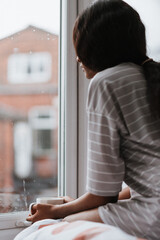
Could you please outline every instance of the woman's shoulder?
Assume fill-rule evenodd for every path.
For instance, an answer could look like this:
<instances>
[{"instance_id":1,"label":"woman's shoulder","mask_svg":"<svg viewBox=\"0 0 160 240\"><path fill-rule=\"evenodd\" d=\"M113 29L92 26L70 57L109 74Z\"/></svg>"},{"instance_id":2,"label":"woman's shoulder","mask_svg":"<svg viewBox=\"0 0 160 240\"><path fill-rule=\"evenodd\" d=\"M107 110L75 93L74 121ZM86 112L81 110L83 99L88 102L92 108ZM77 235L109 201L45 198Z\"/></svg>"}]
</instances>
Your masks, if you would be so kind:
<instances>
[{"instance_id":1,"label":"woman's shoulder","mask_svg":"<svg viewBox=\"0 0 160 240\"><path fill-rule=\"evenodd\" d=\"M112 87L115 89L119 87L120 86L124 86L127 84L131 84L133 85L138 82L144 84L144 77L143 72L141 66L131 63L123 63L110 68L109 68L97 73L91 81L90 84L90 91L95 91L96 89L99 91L101 90L99 89L104 89L104 87L109 86L111 89Z\"/></svg>"},{"instance_id":2,"label":"woman's shoulder","mask_svg":"<svg viewBox=\"0 0 160 240\"><path fill-rule=\"evenodd\" d=\"M92 108L96 109L100 109L99 104L99 102L103 104L104 103L105 104L106 102L112 106L121 101L126 102L133 99L136 95L137 89L145 89L146 87L146 82L143 75L142 69L141 67L131 63L123 63L112 68L106 69L96 74L90 83L88 93L88 99L87 103L88 107L92 106Z\"/></svg>"}]
</instances>

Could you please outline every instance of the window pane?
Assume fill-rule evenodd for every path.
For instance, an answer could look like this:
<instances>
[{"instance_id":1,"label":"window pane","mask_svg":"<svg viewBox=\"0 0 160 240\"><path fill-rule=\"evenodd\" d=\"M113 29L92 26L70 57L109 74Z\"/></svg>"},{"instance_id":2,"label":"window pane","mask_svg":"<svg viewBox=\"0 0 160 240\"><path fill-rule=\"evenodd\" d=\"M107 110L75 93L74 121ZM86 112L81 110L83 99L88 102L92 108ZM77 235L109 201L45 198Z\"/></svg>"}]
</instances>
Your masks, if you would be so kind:
<instances>
[{"instance_id":1,"label":"window pane","mask_svg":"<svg viewBox=\"0 0 160 240\"><path fill-rule=\"evenodd\" d=\"M138 11L143 22L146 28L147 48L147 52L148 56L152 58L157 61L160 61L160 30L159 26L160 16L159 11L160 13L160 1L158 0L140 0L142 1L136 0L125 0L125 1Z\"/></svg>"},{"instance_id":2,"label":"window pane","mask_svg":"<svg viewBox=\"0 0 160 240\"><path fill-rule=\"evenodd\" d=\"M58 152L58 54L59 31L60 21L60 0L0 0L0 7L1 11L0 18L0 213L27 210L30 203L35 201L38 196L57 196Z\"/></svg>"}]
</instances>

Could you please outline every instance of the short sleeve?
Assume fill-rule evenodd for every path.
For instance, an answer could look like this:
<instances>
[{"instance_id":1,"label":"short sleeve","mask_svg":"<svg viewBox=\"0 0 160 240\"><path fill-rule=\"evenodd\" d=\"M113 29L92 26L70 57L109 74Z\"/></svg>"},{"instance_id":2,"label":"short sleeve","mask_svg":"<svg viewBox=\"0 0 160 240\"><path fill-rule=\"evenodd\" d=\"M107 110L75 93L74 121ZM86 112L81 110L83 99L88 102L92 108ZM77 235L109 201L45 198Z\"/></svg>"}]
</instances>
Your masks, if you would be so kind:
<instances>
[{"instance_id":1,"label":"short sleeve","mask_svg":"<svg viewBox=\"0 0 160 240\"><path fill-rule=\"evenodd\" d=\"M124 162L120 155L120 138L118 126L117 122L118 120L118 114L116 110L114 100L113 102L112 94L109 90L107 85L105 84L94 87L90 87L88 103L87 107L88 119L88 152L87 159L88 157L87 170L87 191L93 194L101 196L116 196L121 190L122 183L124 178L125 167L124 166Z\"/></svg>"}]
</instances>

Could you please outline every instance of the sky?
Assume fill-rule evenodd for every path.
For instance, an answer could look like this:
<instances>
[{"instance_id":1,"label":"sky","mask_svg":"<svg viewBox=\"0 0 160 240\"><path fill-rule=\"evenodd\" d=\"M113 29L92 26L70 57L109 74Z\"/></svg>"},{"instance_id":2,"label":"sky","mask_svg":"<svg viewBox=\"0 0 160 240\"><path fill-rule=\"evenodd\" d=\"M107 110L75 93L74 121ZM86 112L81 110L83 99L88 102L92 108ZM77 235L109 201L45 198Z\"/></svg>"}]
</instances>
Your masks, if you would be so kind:
<instances>
[{"instance_id":1,"label":"sky","mask_svg":"<svg viewBox=\"0 0 160 240\"><path fill-rule=\"evenodd\" d=\"M59 5L60 0L0 0L0 39L1 39L21 30L25 28L29 25L33 25L40 28L44 29L52 33L54 33L58 34L59 33L60 13L59 15L60 9L59 11L60 7Z\"/></svg>"},{"instance_id":2,"label":"sky","mask_svg":"<svg viewBox=\"0 0 160 240\"><path fill-rule=\"evenodd\" d=\"M25 28L29 25L33 25L37 27L41 28L52 33L59 34L60 13L59 8L60 10L60 0L0 0L0 39L11 35ZM139 13L146 27L147 39L148 53L155 54L152 52L157 52L157 49L160 49L160 29L159 25L160 21L160 0L124 0L136 9Z\"/></svg>"}]
</instances>

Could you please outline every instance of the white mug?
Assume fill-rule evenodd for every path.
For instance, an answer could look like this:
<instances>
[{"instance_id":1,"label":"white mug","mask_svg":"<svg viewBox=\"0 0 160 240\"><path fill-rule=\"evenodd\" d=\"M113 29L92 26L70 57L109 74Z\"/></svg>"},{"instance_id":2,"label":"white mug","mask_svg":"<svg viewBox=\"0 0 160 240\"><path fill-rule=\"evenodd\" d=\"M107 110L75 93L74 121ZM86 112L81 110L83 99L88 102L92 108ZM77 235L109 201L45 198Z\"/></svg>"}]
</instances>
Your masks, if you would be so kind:
<instances>
[{"instance_id":1,"label":"white mug","mask_svg":"<svg viewBox=\"0 0 160 240\"><path fill-rule=\"evenodd\" d=\"M57 197L40 197L36 199L36 200L37 205L38 203L49 204L56 205L61 204L65 203L64 202L63 198Z\"/></svg>"},{"instance_id":2,"label":"white mug","mask_svg":"<svg viewBox=\"0 0 160 240\"><path fill-rule=\"evenodd\" d=\"M64 199L59 197L40 197L36 199L36 202L31 203L29 207L29 212L32 216L32 209L33 205L40 203L43 204L48 204L57 205L62 204L64 203Z\"/></svg>"}]
</instances>

